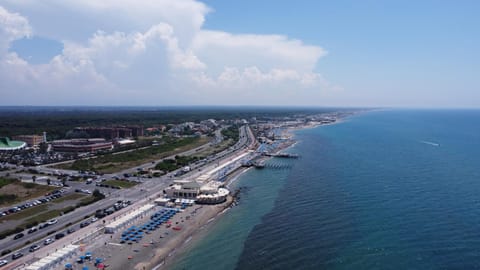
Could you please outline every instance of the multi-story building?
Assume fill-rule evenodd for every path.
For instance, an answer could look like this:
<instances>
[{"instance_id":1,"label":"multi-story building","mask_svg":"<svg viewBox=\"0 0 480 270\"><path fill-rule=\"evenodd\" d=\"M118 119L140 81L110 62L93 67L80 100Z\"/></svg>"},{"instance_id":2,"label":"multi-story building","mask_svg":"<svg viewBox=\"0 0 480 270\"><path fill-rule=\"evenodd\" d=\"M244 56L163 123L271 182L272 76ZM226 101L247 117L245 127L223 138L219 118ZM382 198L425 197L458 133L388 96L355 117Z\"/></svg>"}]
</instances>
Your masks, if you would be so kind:
<instances>
[{"instance_id":1,"label":"multi-story building","mask_svg":"<svg viewBox=\"0 0 480 270\"><path fill-rule=\"evenodd\" d=\"M143 126L122 126L118 127L78 127L74 129L77 132L85 132L89 137L94 138L102 138L110 140L117 138L128 138L142 136L144 135Z\"/></svg>"},{"instance_id":2,"label":"multi-story building","mask_svg":"<svg viewBox=\"0 0 480 270\"><path fill-rule=\"evenodd\" d=\"M79 139L61 140L53 141L52 144L53 150L59 152L95 152L101 150L110 150L114 147L111 141L107 141L102 138L95 138L93 139Z\"/></svg>"},{"instance_id":3,"label":"multi-story building","mask_svg":"<svg viewBox=\"0 0 480 270\"><path fill-rule=\"evenodd\" d=\"M18 135L13 137L14 141L15 140L26 142L29 147L36 146L40 144L41 143L45 142L44 140L44 136L42 135Z\"/></svg>"}]
</instances>

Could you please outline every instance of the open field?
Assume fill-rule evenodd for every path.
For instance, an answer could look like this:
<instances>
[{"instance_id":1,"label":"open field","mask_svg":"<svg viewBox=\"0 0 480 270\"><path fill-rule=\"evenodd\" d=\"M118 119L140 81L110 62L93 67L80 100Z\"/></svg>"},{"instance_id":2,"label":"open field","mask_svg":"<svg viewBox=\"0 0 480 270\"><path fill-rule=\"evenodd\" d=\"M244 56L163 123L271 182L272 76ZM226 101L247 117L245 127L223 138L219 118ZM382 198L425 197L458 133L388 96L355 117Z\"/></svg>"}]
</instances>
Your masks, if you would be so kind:
<instances>
[{"instance_id":1,"label":"open field","mask_svg":"<svg viewBox=\"0 0 480 270\"><path fill-rule=\"evenodd\" d=\"M2 217L2 223L3 221L12 220L19 220L31 217L37 214L48 210L48 205L46 204L41 204L43 205L39 205L28 208L16 213L11 214L7 216Z\"/></svg>"},{"instance_id":2,"label":"open field","mask_svg":"<svg viewBox=\"0 0 480 270\"><path fill-rule=\"evenodd\" d=\"M94 158L79 160L72 163L59 165L56 167L63 169L68 169L84 171L94 171L102 173L113 173L163 158L195 148L208 142L209 138L203 137L190 137L188 138L180 138L182 139L169 138L165 140L164 144L159 145L137 150L134 150L122 153L108 154Z\"/></svg>"},{"instance_id":3,"label":"open field","mask_svg":"<svg viewBox=\"0 0 480 270\"><path fill-rule=\"evenodd\" d=\"M55 187L48 186L31 183L23 183L16 179L0 178L0 206L9 205L24 201L41 196L55 189Z\"/></svg>"},{"instance_id":4,"label":"open field","mask_svg":"<svg viewBox=\"0 0 480 270\"><path fill-rule=\"evenodd\" d=\"M54 203L58 203L71 200L77 200L81 198L83 198L88 195L77 193L71 193L73 194L69 194L55 200Z\"/></svg>"},{"instance_id":5,"label":"open field","mask_svg":"<svg viewBox=\"0 0 480 270\"><path fill-rule=\"evenodd\" d=\"M129 188L134 186L138 184L137 183L129 181L113 180L106 180L108 181L104 181L102 184L106 185L119 187L122 188Z\"/></svg>"}]
</instances>

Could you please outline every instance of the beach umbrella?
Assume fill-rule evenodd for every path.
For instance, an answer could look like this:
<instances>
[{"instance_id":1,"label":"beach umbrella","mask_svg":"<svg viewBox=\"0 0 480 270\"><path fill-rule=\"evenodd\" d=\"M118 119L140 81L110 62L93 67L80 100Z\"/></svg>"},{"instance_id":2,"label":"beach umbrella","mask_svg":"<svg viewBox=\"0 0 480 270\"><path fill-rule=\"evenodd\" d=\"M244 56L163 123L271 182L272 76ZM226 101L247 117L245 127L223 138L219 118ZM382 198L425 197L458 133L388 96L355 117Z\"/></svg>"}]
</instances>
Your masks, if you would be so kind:
<instances>
[{"instance_id":1,"label":"beach umbrella","mask_svg":"<svg viewBox=\"0 0 480 270\"><path fill-rule=\"evenodd\" d=\"M81 269L84 270L88 270L90 269L86 266L85 266Z\"/></svg>"},{"instance_id":2,"label":"beach umbrella","mask_svg":"<svg viewBox=\"0 0 480 270\"><path fill-rule=\"evenodd\" d=\"M106 266L102 263L99 263L97 266L98 269L104 269L105 267Z\"/></svg>"},{"instance_id":3,"label":"beach umbrella","mask_svg":"<svg viewBox=\"0 0 480 270\"><path fill-rule=\"evenodd\" d=\"M73 265L72 267L72 264L68 263L66 265L65 263L65 268L68 269L72 269Z\"/></svg>"}]
</instances>

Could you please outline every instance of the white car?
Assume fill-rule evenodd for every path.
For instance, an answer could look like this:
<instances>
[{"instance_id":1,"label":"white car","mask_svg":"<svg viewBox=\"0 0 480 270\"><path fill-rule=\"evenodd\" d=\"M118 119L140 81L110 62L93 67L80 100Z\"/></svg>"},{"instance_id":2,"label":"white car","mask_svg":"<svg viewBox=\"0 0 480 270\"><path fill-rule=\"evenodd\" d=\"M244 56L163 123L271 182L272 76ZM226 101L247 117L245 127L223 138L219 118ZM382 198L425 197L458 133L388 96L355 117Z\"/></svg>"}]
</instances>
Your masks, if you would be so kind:
<instances>
[{"instance_id":1,"label":"white car","mask_svg":"<svg viewBox=\"0 0 480 270\"><path fill-rule=\"evenodd\" d=\"M3 266L7 264L9 262L6 260L0 260L0 266Z\"/></svg>"},{"instance_id":2,"label":"white car","mask_svg":"<svg viewBox=\"0 0 480 270\"><path fill-rule=\"evenodd\" d=\"M54 240L50 238L49 238L44 241L44 245L48 245L54 242Z\"/></svg>"},{"instance_id":3,"label":"white car","mask_svg":"<svg viewBox=\"0 0 480 270\"><path fill-rule=\"evenodd\" d=\"M52 219L46 222L50 225L51 225L55 224L59 221L56 219Z\"/></svg>"}]
</instances>

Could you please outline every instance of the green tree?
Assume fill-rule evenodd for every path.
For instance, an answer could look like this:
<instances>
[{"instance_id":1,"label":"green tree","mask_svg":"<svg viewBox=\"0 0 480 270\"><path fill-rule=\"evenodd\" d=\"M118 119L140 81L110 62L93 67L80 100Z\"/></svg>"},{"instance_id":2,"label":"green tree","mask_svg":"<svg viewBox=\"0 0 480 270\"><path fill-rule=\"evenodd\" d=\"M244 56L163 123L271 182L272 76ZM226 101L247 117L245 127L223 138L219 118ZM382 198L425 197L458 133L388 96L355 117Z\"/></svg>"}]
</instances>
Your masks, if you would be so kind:
<instances>
[{"instance_id":1,"label":"green tree","mask_svg":"<svg viewBox=\"0 0 480 270\"><path fill-rule=\"evenodd\" d=\"M102 193L97 189L95 189L92 194L97 200L105 198L105 195Z\"/></svg>"},{"instance_id":2,"label":"green tree","mask_svg":"<svg viewBox=\"0 0 480 270\"><path fill-rule=\"evenodd\" d=\"M39 144L39 151L42 153L46 153L48 149L48 144L44 142L43 142Z\"/></svg>"}]
</instances>

